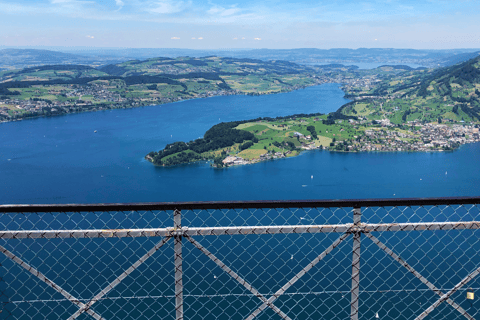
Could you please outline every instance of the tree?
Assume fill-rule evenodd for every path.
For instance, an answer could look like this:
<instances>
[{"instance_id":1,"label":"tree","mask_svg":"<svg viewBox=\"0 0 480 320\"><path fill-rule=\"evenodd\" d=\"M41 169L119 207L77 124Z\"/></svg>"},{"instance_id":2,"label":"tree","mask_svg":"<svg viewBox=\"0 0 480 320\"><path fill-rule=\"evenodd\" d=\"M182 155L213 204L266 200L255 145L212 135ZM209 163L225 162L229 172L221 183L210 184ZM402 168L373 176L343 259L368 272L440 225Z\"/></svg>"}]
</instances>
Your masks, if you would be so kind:
<instances>
[{"instance_id":1,"label":"tree","mask_svg":"<svg viewBox=\"0 0 480 320\"><path fill-rule=\"evenodd\" d=\"M243 144L239 146L239 148L241 151L249 148L252 146L253 146L254 143L252 141L248 141Z\"/></svg>"},{"instance_id":2,"label":"tree","mask_svg":"<svg viewBox=\"0 0 480 320\"><path fill-rule=\"evenodd\" d=\"M217 168L222 168L223 166L223 162L221 161L223 161L222 157L216 157L214 160L214 164L215 164Z\"/></svg>"}]
</instances>

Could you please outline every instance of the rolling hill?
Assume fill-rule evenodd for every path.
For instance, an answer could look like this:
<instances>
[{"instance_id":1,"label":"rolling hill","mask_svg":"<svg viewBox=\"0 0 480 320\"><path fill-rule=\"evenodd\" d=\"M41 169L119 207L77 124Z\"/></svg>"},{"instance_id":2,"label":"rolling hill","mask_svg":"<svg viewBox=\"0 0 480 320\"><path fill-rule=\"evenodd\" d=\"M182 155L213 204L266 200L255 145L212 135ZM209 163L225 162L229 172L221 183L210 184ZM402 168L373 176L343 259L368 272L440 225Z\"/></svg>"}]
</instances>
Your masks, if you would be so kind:
<instances>
[{"instance_id":1,"label":"rolling hill","mask_svg":"<svg viewBox=\"0 0 480 320\"><path fill-rule=\"evenodd\" d=\"M357 92L351 96L356 100L343 107L341 112L346 115L360 115L370 119L388 119L393 123L400 123L417 120L423 122L472 122L480 121L480 56L450 67L435 69L410 71L399 74L394 78L382 82L369 92Z\"/></svg>"}]
</instances>

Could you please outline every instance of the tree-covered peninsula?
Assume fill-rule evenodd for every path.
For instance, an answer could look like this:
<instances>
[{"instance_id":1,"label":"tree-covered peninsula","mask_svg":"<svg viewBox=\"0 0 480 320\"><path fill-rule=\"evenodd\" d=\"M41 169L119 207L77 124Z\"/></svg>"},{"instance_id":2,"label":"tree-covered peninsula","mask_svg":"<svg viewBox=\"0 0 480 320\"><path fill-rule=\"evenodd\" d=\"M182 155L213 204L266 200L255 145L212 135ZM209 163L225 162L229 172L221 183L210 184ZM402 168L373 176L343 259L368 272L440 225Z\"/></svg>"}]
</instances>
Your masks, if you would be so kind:
<instances>
[{"instance_id":1,"label":"tree-covered peninsula","mask_svg":"<svg viewBox=\"0 0 480 320\"><path fill-rule=\"evenodd\" d=\"M340 111L326 115L320 114L305 114L274 118L262 118L245 121L237 121L217 124L207 131L204 137L190 142L177 142L170 144L158 152L150 152L145 158L158 166L169 166L203 160L211 160L214 167L223 167L242 164L251 164L263 161L289 157L298 155L301 151L320 149L343 152L378 151L445 151L452 150L463 144L480 141L478 124L446 124L410 122L401 124L393 124L387 121L369 120L353 116L342 115Z\"/></svg>"}]
</instances>

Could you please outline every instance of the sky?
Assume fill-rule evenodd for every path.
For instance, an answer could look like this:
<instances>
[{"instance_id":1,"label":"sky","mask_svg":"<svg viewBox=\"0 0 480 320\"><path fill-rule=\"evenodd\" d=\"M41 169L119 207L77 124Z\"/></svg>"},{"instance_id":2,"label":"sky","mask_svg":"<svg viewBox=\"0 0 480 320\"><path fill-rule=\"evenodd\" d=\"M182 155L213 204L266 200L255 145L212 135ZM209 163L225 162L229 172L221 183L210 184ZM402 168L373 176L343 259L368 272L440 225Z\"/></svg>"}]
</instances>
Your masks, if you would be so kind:
<instances>
[{"instance_id":1,"label":"sky","mask_svg":"<svg viewBox=\"0 0 480 320\"><path fill-rule=\"evenodd\" d=\"M255 48L286 49L291 48L404 48L427 49L480 48L480 0L386 0L272 1L230 0L226 1L166 0L0 0L0 46L35 46L142 48L240 49Z\"/></svg>"}]
</instances>

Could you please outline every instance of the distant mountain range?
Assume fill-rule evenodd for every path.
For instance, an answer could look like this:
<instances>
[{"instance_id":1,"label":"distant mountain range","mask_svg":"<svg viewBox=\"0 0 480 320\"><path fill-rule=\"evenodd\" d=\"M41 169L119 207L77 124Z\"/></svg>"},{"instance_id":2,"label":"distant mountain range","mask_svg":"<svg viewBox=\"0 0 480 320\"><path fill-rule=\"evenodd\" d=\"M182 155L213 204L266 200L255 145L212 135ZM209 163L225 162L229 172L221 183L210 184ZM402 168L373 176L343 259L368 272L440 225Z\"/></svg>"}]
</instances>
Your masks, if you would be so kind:
<instances>
[{"instance_id":1,"label":"distant mountain range","mask_svg":"<svg viewBox=\"0 0 480 320\"><path fill-rule=\"evenodd\" d=\"M391 65L418 65L428 67L437 67L450 66L474 58L480 54L480 49L425 50L405 49L383 49L371 48L349 49L321 49L311 48L289 49L242 49L220 50L204 50L160 48L129 48L125 49L107 48L54 48L55 50L21 49L6 49L0 50L0 68L4 69L19 68L42 65L63 64L83 64L97 67L109 64L113 64L136 59L142 60L157 57L163 57L174 58L183 56L196 57L216 56L237 58L241 59L246 58L264 60L283 60L303 64L335 64L354 65L358 63L367 63Z\"/></svg>"},{"instance_id":2,"label":"distant mountain range","mask_svg":"<svg viewBox=\"0 0 480 320\"><path fill-rule=\"evenodd\" d=\"M47 65L54 65L77 64L96 66L113 63L117 63L125 61L125 59L116 57L90 55L86 56L72 53L67 53L58 51L31 49L9 49L0 50L0 69L17 69L34 66Z\"/></svg>"}]
</instances>

